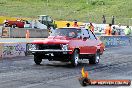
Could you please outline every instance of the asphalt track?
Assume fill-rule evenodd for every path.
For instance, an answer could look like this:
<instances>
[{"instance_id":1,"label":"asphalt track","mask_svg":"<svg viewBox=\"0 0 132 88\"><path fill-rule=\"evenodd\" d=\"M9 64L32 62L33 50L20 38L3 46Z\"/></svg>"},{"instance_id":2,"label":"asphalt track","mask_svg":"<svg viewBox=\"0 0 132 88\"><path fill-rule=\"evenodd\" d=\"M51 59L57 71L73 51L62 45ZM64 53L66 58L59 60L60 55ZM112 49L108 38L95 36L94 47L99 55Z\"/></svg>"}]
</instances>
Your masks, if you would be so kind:
<instances>
[{"instance_id":1,"label":"asphalt track","mask_svg":"<svg viewBox=\"0 0 132 88\"><path fill-rule=\"evenodd\" d=\"M105 53L101 56L100 64L96 65L90 65L89 66L88 61L85 60L80 62L79 66L75 68L73 68L68 64L70 63L54 62L55 61L50 62L47 60L43 60L42 64L39 66L35 65L33 61L33 56L23 57L8 58L6 59L0 60L0 88L81 88L83 87L79 84L78 79L81 75L80 71L83 66L87 72L88 70L89 74L89 78L92 79L128 79L132 80L132 47L120 47L118 48L114 48L106 49ZM127 88L128 86L121 87L119 86L89 86L84 88Z\"/></svg>"}]
</instances>

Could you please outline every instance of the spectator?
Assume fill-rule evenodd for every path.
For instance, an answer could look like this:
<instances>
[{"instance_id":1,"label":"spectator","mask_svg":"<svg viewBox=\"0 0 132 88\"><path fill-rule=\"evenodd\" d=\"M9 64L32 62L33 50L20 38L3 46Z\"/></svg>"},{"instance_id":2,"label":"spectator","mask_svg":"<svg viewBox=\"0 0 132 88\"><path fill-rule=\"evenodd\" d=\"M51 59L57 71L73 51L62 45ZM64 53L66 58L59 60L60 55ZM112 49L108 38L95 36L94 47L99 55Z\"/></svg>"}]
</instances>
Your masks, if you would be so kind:
<instances>
[{"instance_id":1,"label":"spectator","mask_svg":"<svg viewBox=\"0 0 132 88\"><path fill-rule=\"evenodd\" d=\"M131 33L131 29L129 27L128 25L124 31L126 36L127 34L129 36Z\"/></svg>"},{"instance_id":2,"label":"spectator","mask_svg":"<svg viewBox=\"0 0 132 88\"><path fill-rule=\"evenodd\" d=\"M124 29L121 28L121 24L119 22L117 30L117 35L124 35L124 31L121 31Z\"/></svg>"},{"instance_id":3,"label":"spectator","mask_svg":"<svg viewBox=\"0 0 132 88\"><path fill-rule=\"evenodd\" d=\"M74 32L70 32L69 35L69 37L76 38L77 36L78 35Z\"/></svg>"},{"instance_id":4,"label":"spectator","mask_svg":"<svg viewBox=\"0 0 132 88\"><path fill-rule=\"evenodd\" d=\"M112 25L116 24L115 23L115 18L116 17L112 16Z\"/></svg>"},{"instance_id":5,"label":"spectator","mask_svg":"<svg viewBox=\"0 0 132 88\"><path fill-rule=\"evenodd\" d=\"M70 27L70 23L67 23L66 26L69 27Z\"/></svg>"},{"instance_id":6,"label":"spectator","mask_svg":"<svg viewBox=\"0 0 132 88\"><path fill-rule=\"evenodd\" d=\"M112 31L112 35L116 35L117 31L116 33L116 29L114 25L113 27Z\"/></svg>"},{"instance_id":7,"label":"spectator","mask_svg":"<svg viewBox=\"0 0 132 88\"><path fill-rule=\"evenodd\" d=\"M111 25L112 26L110 23L106 28L105 31L106 36L107 35L111 35L112 33Z\"/></svg>"},{"instance_id":8,"label":"spectator","mask_svg":"<svg viewBox=\"0 0 132 88\"><path fill-rule=\"evenodd\" d=\"M74 27L78 27L77 19L76 21L75 19L73 26Z\"/></svg>"},{"instance_id":9,"label":"spectator","mask_svg":"<svg viewBox=\"0 0 132 88\"><path fill-rule=\"evenodd\" d=\"M102 17L103 24L106 24L106 20L104 14Z\"/></svg>"}]
</instances>

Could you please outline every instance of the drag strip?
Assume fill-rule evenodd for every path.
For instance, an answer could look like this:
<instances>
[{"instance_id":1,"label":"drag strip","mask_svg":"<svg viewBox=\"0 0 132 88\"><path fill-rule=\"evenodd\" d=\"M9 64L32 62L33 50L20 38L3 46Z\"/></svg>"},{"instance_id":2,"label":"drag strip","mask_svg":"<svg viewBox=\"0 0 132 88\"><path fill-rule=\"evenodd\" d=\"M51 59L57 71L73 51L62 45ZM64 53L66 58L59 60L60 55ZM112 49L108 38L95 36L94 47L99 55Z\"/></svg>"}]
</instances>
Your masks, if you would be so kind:
<instances>
[{"instance_id":1,"label":"drag strip","mask_svg":"<svg viewBox=\"0 0 132 88\"><path fill-rule=\"evenodd\" d=\"M58 83L58 86L54 86L54 88L63 88L61 87L72 88L74 84L75 87L73 88L77 88L81 87L77 81L79 81L77 79L81 74L80 72L82 67L83 67L89 72L90 78L97 79L102 79L106 78L108 79L112 79L112 77L117 78L121 76L118 76L123 74L127 76L128 75L132 76L130 71L132 70L132 47L125 47L121 48L117 48L107 49L103 55L101 57L100 64L96 65L89 65L87 60L81 62L78 67L74 68L73 68L68 64L70 63L55 62L53 61L51 62L47 60L44 60L42 64L39 66L35 65L33 61L33 57L32 56L12 58L5 59L0 61L0 87L3 88L46 88L47 85L48 87L49 88L53 88L53 84L56 84L60 79L61 81L61 82ZM63 79L64 80L66 81L64 85L62 82ZM71 81L75 81L75 85L74 83L71 83ZM48 84L52 84L51 86Z\"/></svg>"}]
</instances>

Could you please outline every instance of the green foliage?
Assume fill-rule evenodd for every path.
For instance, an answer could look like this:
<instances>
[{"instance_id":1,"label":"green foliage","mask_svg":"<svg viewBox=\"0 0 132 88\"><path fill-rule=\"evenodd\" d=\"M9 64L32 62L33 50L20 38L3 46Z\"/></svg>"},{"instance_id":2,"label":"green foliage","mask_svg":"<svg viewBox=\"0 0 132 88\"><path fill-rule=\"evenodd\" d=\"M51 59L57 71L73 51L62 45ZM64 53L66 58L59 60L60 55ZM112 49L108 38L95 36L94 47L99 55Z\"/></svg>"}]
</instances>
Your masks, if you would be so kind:
<instances>
[{"instance_id":1,"label":"green foliage","mask_svg":"<svg viewBox=\"0 0 132 88\"><path fill-rule=\"evenodd\" d=\"M93 5L105 5L105 1L101 0L93 0L95 1L90 1L90 4Z\"/></svg>"},{"instance_id":2,"label":"green foliage","mask_svg":"<svg viewBox=\"0 0 132 88\"><path fill-rule=\"evenodd\" d=\"M86 21L102 23L102 15L105 15L107 20L107 23L111 22L111 18L113 14L114 15L116 20L116 23L130 23L129 18L132 18L131 13L132 15L132 8L131 3L132 5L132 0L0 0L0 15L14 16L19 17L37 17L37 15L39 15L43 14L52 16L54 19L59 20L72 20L76 19L79 21Z\"/></svg>"},{"instance_id":3,"label":"green foliage","mask_svg":"<svg viewBox=\"0 0 132 88\"><path fill-rule=\"evenodd\" d=\"M7 3L7 0L0 0L0 5L3 5Z\"/></svg>"}]
</instances>

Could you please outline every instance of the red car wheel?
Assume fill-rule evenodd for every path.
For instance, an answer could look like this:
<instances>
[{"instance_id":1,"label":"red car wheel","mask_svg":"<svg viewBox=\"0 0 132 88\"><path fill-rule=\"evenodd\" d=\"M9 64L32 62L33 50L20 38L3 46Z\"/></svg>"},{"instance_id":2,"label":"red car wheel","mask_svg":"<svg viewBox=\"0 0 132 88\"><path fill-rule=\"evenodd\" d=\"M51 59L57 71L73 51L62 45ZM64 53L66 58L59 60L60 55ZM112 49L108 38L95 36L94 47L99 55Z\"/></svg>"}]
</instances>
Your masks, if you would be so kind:
<instances>
[{"instance_id":1,"label":"red car wheel","mask_svg":"<svg viewBox=\"0 0 132 88\"><path fill-rule=\"evenodd\" d=\"M41 61L42 63L42 58L40 56L36 55L34 55L34 62L38 65L40 65Z\"/></svg>"},{"instance_id":2,"label":"red car wheel","mask_svg":"<svg viewBox=\"0 0 132 88\"><path fill-rule=\"evenodd\" d=\"M78 65L79 55L79 51L76 49L75 49L72 55L72 58L71 62L72 66L76 67Z\"/></svg>"},{"instance_id":3,"label":"red car wheel","mask_svg":"<svg viewBox=\"0 0 132 88\"><path fill-rule=\"evenodd\" d=\"M89 59L89 64L98 64L100 59L100 53L98 51L93 57Z\"/></svg>"}]
</instances>

